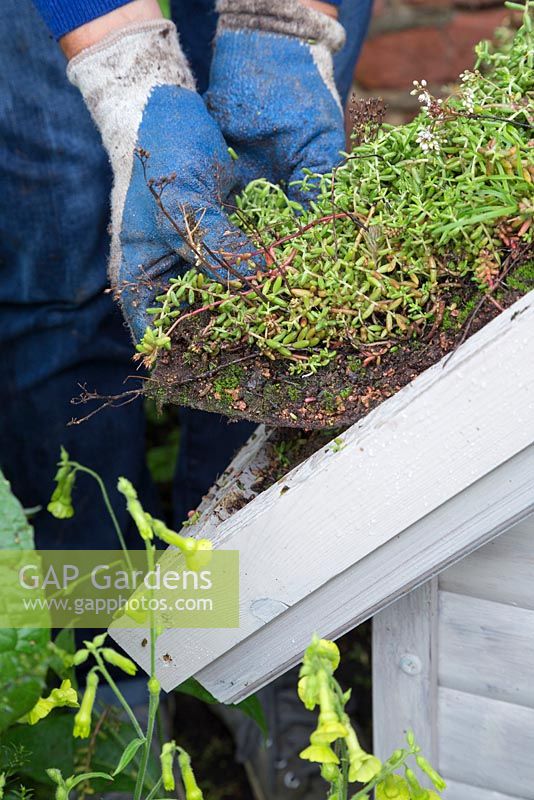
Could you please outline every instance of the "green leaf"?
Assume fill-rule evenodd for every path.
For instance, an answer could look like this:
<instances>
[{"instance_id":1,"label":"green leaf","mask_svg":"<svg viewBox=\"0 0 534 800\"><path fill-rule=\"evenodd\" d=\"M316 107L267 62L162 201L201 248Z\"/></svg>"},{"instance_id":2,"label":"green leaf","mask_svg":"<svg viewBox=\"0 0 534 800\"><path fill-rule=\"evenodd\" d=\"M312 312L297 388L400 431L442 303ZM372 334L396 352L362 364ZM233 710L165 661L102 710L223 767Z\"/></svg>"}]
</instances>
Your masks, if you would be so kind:
<instances>
[{"instance_id":1,"label":"green leaf","mask_svg":"<svg viewBox=\"0 0 534 800\"><path fill-rule=\"evenodd\" d=\"M247 716L256 722L265 737L268 737L269 730L262 705L257 695L252 695L234 706L242 711Z\"/></svg>"},{"instance_id":2,"label":"green leaf","mask_svg":"<svg viewBox=\"0 0 534 800\"><path fill-rule=\"evenodd\" d=\"M168 483L172 481L174 474L179 448L179 429L174 429L169 434L165 444L157 445L150 447L147 451L146 456L148 468L152 478L157 483Z\"/></svg>"},{"instance_id":3,"label":"green leaf","mask_svg":"<svg viewBox=\"0 0 534 800\"><path fill-rule=\"evenodd\" d=\"M176 687L175 691L194 697L208 704L217 704L218 702L214 696L199 683L196 679L191 677Z\"/></svg>"},{"instance_id":4,"label":"green leaf","mask_svg":"<svg viewBox=\"0 0 534 800\"><path fill-rule=\"evenodd\" d=\"M140 747L146 742L146 738L134 738L127 746L123 752L118 764L112 775L115 776L122 772L132 760Z\"/></svg>"},{"instance_id":5,"label":"green leaf","mask_svg":"<svg viewBox=\"0 0 534 800\"><path fill-rule=\"evenodd\" d=\"M268 737L268 728L263 708L259 699L256 695L252 695L237 704L229 704L229 707L238 709L257 724L265 737ZM208 704L217 704L220 702L194 678L189 678L177 687L176 691L196 698Z\"/></svg>"},{"instance_id":6,"label":"green leaf","mask_svg":"<svg viewBox=\"0 0 534 800\"><path fill-rule=\"evenodd\" d=\"M121 720L116 710L108 708L102 725L97 736L95 752L88 767L92 770L101 771L112 774L120 761L122 754L131 741L132 731L130 722ZM123 771L115 776L113 787L113 792L122 792L130 798L133 794L137 769L136 762L130 763ZM159 757L151 750L149 761L145 786L147 790L155 785L160 775ZM91 782L91 788L96 792L96 796L110 790L103 781L96 779ZM79 759L83 758L84 748L88 747L84 740L76 740L77 755Z\"/></svg>"},{"instance_id":7,"label":"green leaf","mask_svg":"<svg viewBox=\"0 0 534 800\"><path fill-rule=\"evenodd\" d=\"M50 639L50 631L46 629L25 629L0 629L0 707L2 711L0 719L0 733L33 707L41 695L48 666L49 654L47 649ZM21 505L12 493L8 482L0 471L0 550L9 549L33 549L33 533Z\"/></svg>"},{"instance_id":8,"label":"green leaf","mask_svg":"<svg viewBox=\"0 0 534 800\"><path fill-rule=\"evenodd\" d=\"M475 214L470 217L463 217L445 225L436 227L435 230L436 233L451 233L471 225L492 220L501 217L507 217L517 211L517 205L509 205L494 208Z\"/></svg>"},{"instance_id":9,"label":"green leaf","mask_svg":"<svg viewBox=\"0 0 534 800\"><path fill-rule=\"evenodd\" d=\"M2 744L16 750L23 748L28 755L23 764L17 767L17 775L22 779L50 786L46 773L46 769L51 768L59 769L63 775L70 775L74 770L73 714L65 712L55 712L48 717L42 720L36 726L17 725L9 729L2 737Z\"/></svg>"},{"instance_id":10,"label":"green leaf","mask_svg":"<svg viewBox=\"0 0 534 800\"><path fill-rule=\"evenodd\" d=\"M108 781L112 781L113 777L107 773L99 772L90 772L79 775L74 778L69 778L67 782L69 789L73 789L82 782L93 779L102 779Z\"/></svg>"},{"instance_id":11,"label":"green leaf","mask_svg":"<svg viewBox=\"0 0 534 800\"><path fill-rule=\"evenodd\" d=\"M76 650L74 635L74 630L70 628L66 628L59 632L50 648L49 668L55 672L55 674L63 680L67 678L71 680L71 683L77 690L78 684L74 668L71 666L66 666L63 659L63 654L73 655Z\"/></svg>"},{"instance_id":12,"label":"green leaf","mask_svg":"<svg viewBox=\"0 0 534 800\"><path fill-rule=\"evenodd\" d=\"M22 506L12 493L8 482L0 470L0 549L33 549L34 545L32 529L28 522Z\"/></svg>"}]
</instances>

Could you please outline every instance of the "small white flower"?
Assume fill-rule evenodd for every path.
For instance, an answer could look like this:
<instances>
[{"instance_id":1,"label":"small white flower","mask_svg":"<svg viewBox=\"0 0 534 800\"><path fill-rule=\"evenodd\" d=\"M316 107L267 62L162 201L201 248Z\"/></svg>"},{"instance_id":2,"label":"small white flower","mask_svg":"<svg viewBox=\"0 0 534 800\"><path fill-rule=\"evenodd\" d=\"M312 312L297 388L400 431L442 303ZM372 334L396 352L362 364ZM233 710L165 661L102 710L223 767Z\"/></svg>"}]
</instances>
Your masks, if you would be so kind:
<instances>
[{"instance_id":1,"label":"small white flower","mask_svg":"<svg viewBox=\"0 0 534 800\"><path fill-rule=\"evenodd\" d=\"M438 153L440 150L440 145L437 135L429 128L423 127L418 130L416 139L421 148L424 153L433 152Z\"/></svg>"},{"instance_id":2,"label":"small white flower","mask_svg":"<svg viewBox=\"0 0 534 800\"><path fill-rule=\"evenodd\" d=\"M464 107L467 112L471 114L474 113L475 99L474 90L470 87L465 89L463 95Z\"/></svg>"},{"instance_id":3,"label":"small white flower","mask_svg":"<svg viewBox=\"0 0 534 800\"><path fill-rule=\"evenodd\" d=\"M427 89L427 81L424 79L420 81L413 81L414 89L409 93L413 96L418 96L418 102L424 107L429 108L432 103L432 97Z\"/></svg>"}]
</instances>

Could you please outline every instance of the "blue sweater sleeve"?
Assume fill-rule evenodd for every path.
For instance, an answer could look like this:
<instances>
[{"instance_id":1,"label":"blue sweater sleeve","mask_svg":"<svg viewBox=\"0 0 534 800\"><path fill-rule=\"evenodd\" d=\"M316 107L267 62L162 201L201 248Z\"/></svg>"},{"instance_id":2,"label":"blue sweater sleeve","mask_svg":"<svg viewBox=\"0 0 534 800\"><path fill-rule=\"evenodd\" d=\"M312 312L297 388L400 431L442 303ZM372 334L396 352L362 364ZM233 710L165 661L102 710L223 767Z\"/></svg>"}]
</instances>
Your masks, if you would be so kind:
<instances>
[{"instance_id":1,"label":"blue sweater sleeve","mask_svg":"<svg viewBox=\"0 0 534 800\"><path fill-rule=\"evenodd\" d=\"M34 0L35 5L41 14L49 29L55 37L59 38L74 29L115 9L127 4L131 0Z\"/></svg>"},{"instance_id":2,"label":"blue sweater sleeve","mask_svg":"<svg viewBox=\"0 0 534 800\"><path fill-rule=\"evenodd\" d=\"M74 29L115 9L126 4L132 0L33 0L36 6L53 35L59 38ZM325 0L330 4L340 6L343 0Z\"/></svg>"}]
</instances>

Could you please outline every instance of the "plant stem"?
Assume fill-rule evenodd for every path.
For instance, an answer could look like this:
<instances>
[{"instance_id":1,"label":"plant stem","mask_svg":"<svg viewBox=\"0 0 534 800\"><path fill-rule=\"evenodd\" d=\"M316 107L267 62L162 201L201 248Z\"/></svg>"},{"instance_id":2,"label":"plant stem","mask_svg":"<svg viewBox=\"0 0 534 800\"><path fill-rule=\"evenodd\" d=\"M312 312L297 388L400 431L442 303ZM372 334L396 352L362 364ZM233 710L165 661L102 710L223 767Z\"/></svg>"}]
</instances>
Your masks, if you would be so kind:
<instances>
[{"instance_id":1,"label":"plant stem","mask_svg":"<svg viewBox=\"0 0 534 800\"><path fill-rule=\"evenodd\" d=\"M140 800L142 794L148 762L150 754L156 717L159 706L159 688L155 689L152 687L152 683L155 679L155 660L156 632L154 622L153 612L150 608L149 612L150 624L150 646L151 660L149 688L149 704L148 721L146 735L146 740L143 746L143 752L135 788L133 800ZM155 566L154 547L149 541L145 541L148 571L153 571ZM154 595L151 588L150 596Z\"/></svg>"},{"instance_id":2,"label":"plant stem","mask_svg":"<svg viewBox=\"0 0 534 800\"><path fill-rule=\"evenodd\" d=\"M107 510L109 514L116 532L120 545L125 557L129 571L133 573L133 567L125 541L119 524L103 481L99 475L94 471L74 461L68 461L69 465L73 467L77 470L89 474L96 481L99 487Z\"/></svg>"},{"instance_id":3,"label":"plant stem","mask_svg":"<svg viewBox=\"0 0 534 800\"><path fill-rule=\"evenodd\" d=\"M156 714L159 704L159 694L151 692L149 696L149 708L147 729L146 736L146 741L143 747L143 752L138 775L134 792L134 800L140 800L142 794L150 752L154 729Z\"/></svg>"},{"instance_id":4,"label":"plant stem","mask_svg":"<svg viewBox=\"0 0 534 800\"><path fill-rule=\"evenodd\" d=\"M348 773L349 765L348 752L347 747L344 740L341 745L341 774L342 778L341 783L341 796L342 800L347 800L348 794Z\"/></svg>"},{"instance_id":5,"label":"plant stem","mask_svg":"<svg viewBox=\"0 0 534 800\"><path fill-rule=\"evenodd\" d=\"M131 722L135 730L138 737L144 738L144 734L131 708L113 679L109 673L100 654L95 649L94 656L101 673L114 693Z\"/></svg>"},{"instance_id":6,"label":"plant stem","mask_svg":"<svg viewBox=\"0 0 534 800\"><path fill-rule=\"evenodd\" d=\"M162 783L162 778L160 777L157 782L153 788L149 793L146 798L146 800L153 800L154 797L161 787Z\"/></svg>"}]
</instances>

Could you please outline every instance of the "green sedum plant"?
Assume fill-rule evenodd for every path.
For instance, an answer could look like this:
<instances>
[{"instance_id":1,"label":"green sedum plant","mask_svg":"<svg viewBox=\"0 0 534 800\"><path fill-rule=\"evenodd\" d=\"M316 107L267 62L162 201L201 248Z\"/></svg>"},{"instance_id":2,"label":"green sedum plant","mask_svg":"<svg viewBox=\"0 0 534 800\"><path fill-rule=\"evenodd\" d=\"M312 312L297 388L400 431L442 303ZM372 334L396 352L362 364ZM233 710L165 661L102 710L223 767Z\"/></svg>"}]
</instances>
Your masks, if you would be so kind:
<instances>
[{"instance_id":1,"label":"green sedum plant","mask_svg":"<svg viewBox=\"0 0 534 800\"><path fill-rule=\"evenodd\" d=\"M162 349L171 349L172 334L184 323L191 324L200 313L204 314L189 346L190 358L203 351L215 356L241 346L273 359L287 359L290 373L308 374L331 362L340 349L382 344L388 348L417 337L444 319L444 300L459 286L471 285L474 290L491 293L510 266L510 255L532 242L534 160L532 142L534 80L532 7L509 3L508 7L524 10L523 23L518 32L500 31L496 48L484 41L477 46L475 69L464 72L452 94L441 102L430 94L425 80L413 82L422 110L413 122L397 127L383 124L375 137L354 147L337 169L321 178L309 172L304 181L315 197L306 210L288 198L282 188L261 180L253 181L238 199L233 219L245 229L269 264L266 272L221 284L193 269L173 280L152 310L153 320L137 350L149 365Z\"/></svg>"}]
</instances>

